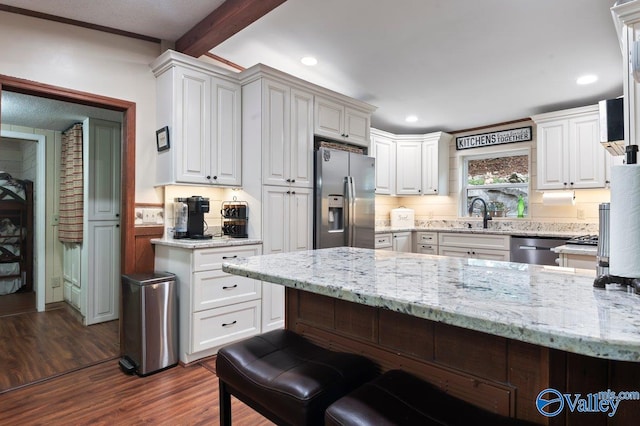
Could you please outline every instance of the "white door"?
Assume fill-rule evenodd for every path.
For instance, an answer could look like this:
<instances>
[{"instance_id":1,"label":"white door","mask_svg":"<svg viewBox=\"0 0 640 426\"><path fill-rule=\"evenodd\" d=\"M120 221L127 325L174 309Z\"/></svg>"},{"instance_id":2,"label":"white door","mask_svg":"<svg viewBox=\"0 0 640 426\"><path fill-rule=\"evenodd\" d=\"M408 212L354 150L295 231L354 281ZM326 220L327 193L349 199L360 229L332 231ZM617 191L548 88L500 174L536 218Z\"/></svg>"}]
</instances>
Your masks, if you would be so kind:
<instances>
[{"instance_id":1,"label":"white door","mask_svg":"<svg viewBox=\"0 0 640 426\"><path fill-rule=\"evenodd\" d=\"M83 268L86 272L86 301L85 324L92 324L117 319L119 315L120 265L120 199L121 127L119 123L89 119L89 129L88 152L89 163L87 167L88 180L85 199L88 223L83 244Z\"/></svg>"},{"instance_id":2,"label":"white door","mask_svg":"<svg viewBox=\"0 0 640 426\"><path fill-rule=\"evenodd\" d=\"M342 139L344 135L344 106L331 101L327 99L316 96L314 108L315 114L315 133L317 134L335 138Z\"/></svg>"},{"instance_id":3,"label":"white door","mask_svg":"<svg viewBox=\"0 0 640 426\"><path fill-rule=\"evenodd\" d=\"M345 108L345 137L347 138L347 142L367 146L369 145L369 140L370 122L369 115L350 108Z\"/></svg>"},{"instance_id":4,"label":"white door","mask_svg":"<svg viewBox=\"0 0 640 426\"><path fill-rule=\"evenodd\" d=\"M587 116L570 120L569 125L569 131L571 144L570 151L573 155L569 156L571 162L570 167L571 176L570 183L570 188L600 188L605 186L605 151L599 141L599 117L597 113L593 115Z\"/></svg>"},{"instance_id":5,"label":"white door","mask_svg":"<svg viewBox=\"0 0 640 426\"><path fill-rule=\"evenodd\" d=\"M291 111L289 87L266 79L263 88L263 148L262 152L263 164L263 184L272 185L287 185L290 178L290 119Z\"/></svg>"},{"instance_id":6,"label":"white door","mask_svg":"<svg viewBox=\"0 0 640 426\"><path fill-rule=\"evenodd\" d=\"M375 190L376 194L385 194L389 195L395 193L395 169L396 165L395 152L395 143L389 138L376 135L372 137L376 161L375 164Z\"/></svg>"},{"instance_id":7,"label":"white door","mask_svg":"<svg viewBox=\"0 0 640 426\"><path fill-rule=\"evenodd\" d=\"M439 174L439 163L438 165L439 154L438 150L439 146L438 141L427 141L423 143L422 151L423 155L422 170L423 183L422 188L423 193L427 195L432 194L438 194Z\"/></svg>"},{"instance_id":8,"label":"white door","mask_svg":"<svg viewBox=\"0 0 640 426\"><path fill-rule=\"evenodd\" d=\"M176 128L174 132L180 140L175 144L176 154L176 181L190 183L208 183L210 174L211 162L211 135L210 116L211 78L206 74L192 70L179 68L176 75L176 83L177 97L181 108L177 108L179 116L175 118Z\"/></svg>"},{"instance_id":9,"label":"white door","mask_svg":"<svg viewBox=\"0 0 640 426\"><path fill-rule=\"evenodd\" d=\"M569 181L568 170L569 140L568 123L566 119L537 125L537 130L538 134L537 139L537 186L539 190L550 189L562 189L568 187Z\"/></svg>"},{"instance_id":10,"label":"white door","mask_svg":"<svg viewBox=\"0 0 640 426\"><path fill-rule=\"evenodd\" d=\"M421 194L422 178L421 170L422 168L422 142L412 141L400 141L396 143L396 193L399 195L412 195Z\"/></svg>"},{"instance_id":11,"label":"white door","mask_svg":"<svg viewBox=\"0 0 640 426\"><path fill-rule=\"evenodd\" d=\"M218 78L212 78L212 92L211 100L212 104L211 125L211 166L211 181L216 184L241 186L241 85Z\"/></svg>"},{"instance_id":12,"label":"white door","mask_svg":"<svg viewBox=\"0 0 640 426\"><path fill-rule=\"evenodd\" d=\"M289 196L286 191L290 191L287 187L271 186L263 186L263 219L264 229L263 254L283 253L288 251L289 227L288 228L289 205Z\"/></svg>"},{"instance_id":13,"label":"white door","mask_svg":"<svg viewBox=\"0 0 640 426\"><path fill-rule=\"evenodd\" d=\"M404 252L412 252L411 232L402 232L400 233L393 233L392 243L393 251Z\"/></svg>"},{"instance_id":14,"label":"white door","mask_svg":"<svg viewBox=\"0 0 640 426\"><path fill-rule=\"evenodd\" d=\"M290 143L290 168L289 177L291 186L296 187L300 187L313 188L313 106L314 102L312 94L295 89L291 89L291 120Z\"/></svg>"}]
</instances>

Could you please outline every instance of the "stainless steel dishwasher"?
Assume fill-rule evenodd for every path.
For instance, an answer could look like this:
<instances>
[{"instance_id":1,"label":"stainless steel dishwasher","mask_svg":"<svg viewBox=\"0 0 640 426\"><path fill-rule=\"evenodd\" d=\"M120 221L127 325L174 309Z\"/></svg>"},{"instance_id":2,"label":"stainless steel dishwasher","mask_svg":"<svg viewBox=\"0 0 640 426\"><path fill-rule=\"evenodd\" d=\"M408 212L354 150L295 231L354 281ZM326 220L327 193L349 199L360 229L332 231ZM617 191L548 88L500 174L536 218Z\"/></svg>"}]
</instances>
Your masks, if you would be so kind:
<instances>
[{"instance_id":1,"label":"stainless steel dishwasher","mask_svg":"<svg viewBox=\"0 0 640 426\"><path fill-rule=\"evenodd\" d=\"M567 243L567 238L545 237L536 237L512 236L510 240L510 261L513 262L533 264L544 265L559 265L559 259L557 254L550 249Z\"/></svg>"}]
</instances>

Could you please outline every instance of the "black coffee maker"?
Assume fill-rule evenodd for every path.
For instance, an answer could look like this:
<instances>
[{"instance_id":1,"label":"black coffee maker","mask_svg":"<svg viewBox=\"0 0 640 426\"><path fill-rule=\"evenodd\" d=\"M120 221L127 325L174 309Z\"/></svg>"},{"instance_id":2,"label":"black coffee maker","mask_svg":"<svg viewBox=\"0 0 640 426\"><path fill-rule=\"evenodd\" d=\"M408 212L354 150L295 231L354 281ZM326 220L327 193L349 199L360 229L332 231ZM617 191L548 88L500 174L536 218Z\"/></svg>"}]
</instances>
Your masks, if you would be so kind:
<instances>
[{"instance_id":1,"label":"black coffee maker","mask_svg":"<svg viewBox=\"0 0 640 426\"><path fill-rule=\"evenodd\" d=\"M187 238L194 239L208 239L212 238L212 235L204 233L206 229L205 226L204 213L209 213L209 199L199 196L192 196L187 199L188 212L187 231Z\"/></svg>"}]
</instances>

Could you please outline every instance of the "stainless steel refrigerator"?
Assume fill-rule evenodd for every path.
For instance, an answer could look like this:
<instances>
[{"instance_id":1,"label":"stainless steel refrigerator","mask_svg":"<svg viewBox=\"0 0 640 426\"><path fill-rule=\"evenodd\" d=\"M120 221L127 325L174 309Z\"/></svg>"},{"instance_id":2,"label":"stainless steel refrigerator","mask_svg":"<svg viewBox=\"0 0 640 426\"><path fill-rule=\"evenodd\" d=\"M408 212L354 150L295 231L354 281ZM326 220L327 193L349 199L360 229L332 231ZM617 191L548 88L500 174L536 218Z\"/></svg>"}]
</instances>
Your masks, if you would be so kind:
<instances>
[{"instance_id":1,"label":"stainless steel refrigerator","mask_svg":"<svg viewBox=\"0 0 640 426\"><path fill-rule=\"evenodd\" d=\"M315 165L314 234L314 248L325 248L345 246L368 248L374 248L375 194L375 159L364 155L322 147L316 151Z\"/></svg>"}]
</instances>

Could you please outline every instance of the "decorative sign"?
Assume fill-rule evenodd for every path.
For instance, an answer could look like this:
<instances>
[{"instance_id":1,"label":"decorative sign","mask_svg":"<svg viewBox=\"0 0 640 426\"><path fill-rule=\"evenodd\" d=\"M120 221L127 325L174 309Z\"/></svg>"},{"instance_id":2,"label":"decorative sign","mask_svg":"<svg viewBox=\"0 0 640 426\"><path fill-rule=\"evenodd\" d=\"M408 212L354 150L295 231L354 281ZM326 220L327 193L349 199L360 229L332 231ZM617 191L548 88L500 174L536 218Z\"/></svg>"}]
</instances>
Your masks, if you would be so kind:
<instances>
[{"instance_id":1,"label":"decorative sign","mask_svg":"<svg viewBox=\"0 0 640 426\"><path fill-rule=\"evenodd\" d=\"M459 150L482 147L519 142L528 141L532 140L532 126L520 128L481 134L461 137L456 137L456 149Z\"/></svg>"}]
</instances>

